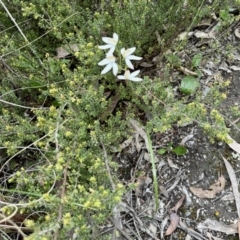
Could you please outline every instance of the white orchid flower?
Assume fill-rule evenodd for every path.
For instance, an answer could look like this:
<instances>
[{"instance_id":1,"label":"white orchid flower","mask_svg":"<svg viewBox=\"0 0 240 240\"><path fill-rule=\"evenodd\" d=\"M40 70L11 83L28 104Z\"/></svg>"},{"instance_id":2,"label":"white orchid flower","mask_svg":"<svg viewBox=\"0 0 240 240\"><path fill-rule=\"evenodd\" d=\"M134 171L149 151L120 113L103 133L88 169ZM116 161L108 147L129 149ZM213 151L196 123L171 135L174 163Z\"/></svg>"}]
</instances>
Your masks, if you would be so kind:
<instances>
[{"instance_id":1,"label":"white orchid flower","mask_svg":"<svg viewBox=\"0 0 240 240\"><path fill-rule=\"evenodd\" d=\"M119 74L118 79L123 80L128 80L138 82L144 80L141 78L137 77L135 77L139 74L140 70L135 71L131 73L129 72L131 71L127 70L124 75L120 75Z\"/></svg>"},{"instance_id":2,"label":"white orchid flower","mask_svg":"<svg viewBox=\"0 0 240 240\"><path fill-rule=\"evenodd\" d=\"M103 66L106 65L104 69L102 70L101 74L105 74L106 73L112 69L113 69L113 73L116 77L118 70L118 65L115 63L116 59L113 55L111 55L107 54L105 59L99 62L98 64L99 66Z\"/></svg>"},{"instance_id":3,"label":"white orchid flower","mask_svg":"<svg viewBox=\"0 0 240 240\"><path fill-rule=\"evenodd\" d=\"M107 45L103 45L99 46L99 49L109 49L109 52L106 54L112 55L115 50L116 46L118 42L119 37L118 34L114 33L113 34L113 38L107 37L102 37L102 39L106 44Z\"/></svg>"},{"instance_id":4,"label":"white orchid flower","mask_svg":"<svg viewBox=\"0 0 240 240\"><path fill-rule=\"evenodd\" d=\"M141 60L142 58L143 57L134 56L136 55L131 55L136 49L136 47L131 47L133 48L130 48L126 50L124 49L126 48L122 48L121 51L121 53L123 57L125 60L126 65L131 69L135 69L134 68L130 60Z\"/></svg>"}]
</instances>

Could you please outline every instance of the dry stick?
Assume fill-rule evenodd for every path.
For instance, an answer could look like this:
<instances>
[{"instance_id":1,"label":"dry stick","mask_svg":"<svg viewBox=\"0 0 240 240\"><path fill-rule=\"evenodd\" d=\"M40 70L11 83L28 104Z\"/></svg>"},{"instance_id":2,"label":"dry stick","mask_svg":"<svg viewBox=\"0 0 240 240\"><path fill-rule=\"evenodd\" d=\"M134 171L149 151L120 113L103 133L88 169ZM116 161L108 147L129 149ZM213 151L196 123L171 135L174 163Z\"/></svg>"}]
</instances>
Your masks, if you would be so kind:
<instances>
[{"instance_id":1,"label":"dry stick","mask_svg":"<svg viewBox=\"0 0 240 240\"><path fill-rule=\"evenodd\" d=\"M15 154L6 161L2 166L0 170L0 172L4 170L2 169L15 157L19 154L33 145L34 145L51 134L55 131L55 130L56 129L52 130L48 133L42 137L38 139L32 143L22 149ZM61 125L65 124L69 119L66 119Z\"/></svg>"},{"instance_id":2,"label":"dry stick","mask_svg":"<svg viewBox=\"0 0 240 240\"><path fill-rule=\"evenodd\" d=\"M106 149L102 141L102 139L100 139L100 141L103 151L105 163L107 169L109 180L111 184L112 188L112 190L115 190L116 188L111 175L110 168L108 162L108 158L107 154Z\"/></svg>"},{"instance_id":3,"label":"dry stick","mask_svg":"<svg viewBox=\"0 0 240 240\"><path fill-rule=\"evenodd\" d=\"M14 24L17 28L20 33L23 37L26 42L30 45L29 41L28 40L17 23L14 18L13 18L11 14L8 10L4 3L3 4L2 0L0 0L0 2L3 7ZM41 65L43 66L43 64L39 57L37 55L33 48L30 47L30 48L32 52L37 58Z\"/></svg>"},{"instance_id":4,"label":"dry stick","mask_svg":"<svg viewBox=\"0 0 240 240\"><path fill-rule=\"evenodd\" d=\"M63 178L62 189L60 198L61 198L62 201L63 199L65 195L66 189L67 178L68 166L69 164L71 159L69 159L64 169ZM63 212L63 202L61 201L58 213L58 217L57 222L61 223L60 222L62 218ZM59 239L58 237L59 233L59 229L58 227L54 234L54 240L58 240Z\"/></svg>"},{"instance_id":5,"label":"dry stick","mask_svg":"<svg viewBox=\"0 0 240 240\"><path fill-rule=\"evenodd\" d=\"M208 240L208 238L206 238L199 233L187 227L186 224L181 221L180 220L180 225L179 223L178 228L182 229L183 230L193 237L199 240Z\"/></svg>"},{"instance_id":6,"label":"dry stick","mask_svg":"<svg viewBox=\"0 0 240 240\"><path fill-rule=\"evenodd\" d=\"M131 240L131 237L120 228L118 226L117 229L127 240ZM114 219L111 218L112 223L115 224Z\"/></svg>"},{"instance_id":7,"label":"dry stick","mask_svg":"<svg viewBox=\"0 0 240 240\"><path fill-rule=\"evenodd\" d=\"M17 206L21 207L28 206L32 204L36 203L44 199L44 196L40 197L39 199L31 201L32 202L24 203L15 203L17 204L13 203L5 202L1 200L0 199L0 204L4 205L8 205L8 207L17 207ZM56 181L56 176L55 171L53 171L54 179L54 181L51 187L46 194L49 194L54 188Z\"/></svg>"},{"instance_id":8,"label":"dry stick","mask_svg":"<svg viewBox=\"0 0 240 240\"><path fill-rule=\"evenodd\" d=\"M7 217L0 213L0 218L3 218L0 220L0 224L4 222L6 222L12 218L12 216L13 218L16 213L17 213L18 209L16 205L14 205L14 209L15 208L13 213L11 215L7 216Z\"/></svg>"},{"instance_id":9,"label":"dry stick","mask_svg":"<svg viewBox=\"0 0 240 240\"><path fill-rule=\"evenodd\" d=\"M16 229L23 237L26 237L26 235L22 232L21 227L18 226L15 222L10 219L7 219L6 222L10 223L12 226L7 225L7 229L8 228ZM5 226L6 228L6 225L0 224L0 227L4 228ZM4 217L4 215L0 213L0 217Z\"/></svg>"},{"instance_id":10,"label":"dry stick","mask_svg":"<svg viewBox=\"0 0 240 240\"><path fill-rule=\"evenodd\" d=\"M63 201L62 201L65 195L66 189L68 166L70 162L71 158L67 161L65 168L64 169L63 176L63 180L61 193L60 198L61 200L59 209L58 214L57 222L60 223L62 218L63 212ZM57 154L57 160L59 157L59 144L58 137L59 127L60 125L58 120L56 127L54 136L55 140L56 147L55 150ZM58 238L59 233L59 229L58 227L54 233L54 240L57 240ZM59 117L60 119L61 112L60 110L59 113ZM63 109L65 106L64 104Z\"/></svg>"},{"instance_id":11,"label":"dry stick","mask_svg":"<svg viewBox=\"0 0 240 240\"><path fill-rule=\"evenodd\" d=\"M35 42L39 40L46 35L52 31L53 31L53 28L49 30L43 34L39 37L30 42L19 48L15 50L9 52L0 56L0 59L13 53L26 47ZM79 12L76 12L74 13L68 17L58 24L56 26L58 27L59 26L67 20L73 16L77 14L79 14Z\"/></svg>"},{"instance_id":12,"label":"dry stick","mask_svg":"<svg viewBox=\"0 0 240 240\"><path fill-rule=\"evenodd\" d=\"M104 156L105 163L107 170L109 180L111 184L112 190L115 191L116 189L116 188L111 175L110 168L108 162L108 158L105 146L104 145L102 139L100 139L100 143L102 147ZM119 224L119 221L121 221L120 217L120 213L117 207L117 205L113 210L113 221L115 226L114 229L112 237L115 238L116 234L116 231L117 229L120 230L122 226L122 224Z\"/></svg>"},{"instance_id":13,"label":"dry stick","mask_svg":"<svg viewBox=\"0 0 240 240\"><path fill-rule=\"evenodd\" d=\"M36 110L43 109L49 109L46 107L42 107L38 108L32 107L27 107L23 105L20 105L13 103L0 99L0 102L14 106L26 109Z\"/></svg>"}]
</instances>

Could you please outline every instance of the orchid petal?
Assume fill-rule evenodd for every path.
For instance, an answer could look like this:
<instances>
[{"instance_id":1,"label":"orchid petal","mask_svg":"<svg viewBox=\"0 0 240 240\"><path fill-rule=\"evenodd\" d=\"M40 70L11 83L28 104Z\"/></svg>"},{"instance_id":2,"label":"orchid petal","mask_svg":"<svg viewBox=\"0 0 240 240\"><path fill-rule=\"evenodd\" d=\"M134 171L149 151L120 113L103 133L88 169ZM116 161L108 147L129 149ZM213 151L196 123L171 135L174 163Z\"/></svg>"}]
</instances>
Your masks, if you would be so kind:
<instances>
[{"instance_id":1,"label":"orchid petal","mask_svg":"<svg viewBox=\"0 0 240 240\"><path fill-rule=\"evenodd\" d=\"M120 51L123 56L124 51L125 53L125 48L122 48Z\"/></svg>"},{"instance_id":2,"label":"orchid petal","mask_svg":"<svg viewBox=\"0 0 240 240\"><path fill-rule=\"evenodd\" d=\"M104 59L97 64L100 66L101 66L109 64L109 60L107 58L105 59Z\"/></svg>"},{"instance_id":3,"label":"orchid petal","mask_svg":"<svg viewBox=\"0 0 240 240\"><path fill-rule=\"evenodd\" d=\"M113 73L116 77L118 70L118 65L114 62L112 66L113 70Z\"/></svg>"},{"instance_id":4,"label":"orchid petal","mask_svg":"<svg viewBox=\"0 0 240 240\"><path fill-rule=\"evenodd\" d=\"M117 78L121 80L125 80L125 76L121 75L117 76Z\"/></svg>"},{"instance_id":5,"label":"orchid petal","mask_svg":"<svg viewBox=\"0 0 240 240\"><path fill-rule=\"evenodd\" d=\"M130 69L134 69L134 67L131 62L127 57L125 60L126 64Z\"/></svg>"},{"instance_id":6,"label":"orchid petal","mask_svg":"<svg viewBox=\"0 0 240 240\"><path fill-rule=\"evenodd\" d=\"M124 58L126 58L132 54L136 49L136 47L131 47L133 48L130 48L126 50L124 49L126 48L122 48L121 50L121 53Z\"/></svg>"},{"instance_id":7,"label":"orchid petal","mask_svg":"<svg viewBox=\"0 0 240 240\"><path fill-rule=\"evenodd\" d=\"M104 74L110 71L112 67L112 64L110 64L106 65L106 67L102 70L101 74Z\"/></svg>"},{"instance_id":8,"label":"orchid petal","mask_svg":"<svg viewBox=\"0 0 240 240\"><path fill-rule=\"evenodd\" d=\"M106 55L108 58L108 56L112 56L114 51L115 51L115 47L114 47L110 48L110 49Z\"/></svg>"},{"instance_id":9,"label":"orchid petal","mask_svg":"<svg viewBox=\"0 0 240 240\"><path fill-rule=\"evenodd\" d=\"M137 77L129 79L129 80L136 82L144 81L142 80L144 79Z\"/></svg>"},{"instance_id":10,"label":"orchid petal","mask_svg":"<svg viewBox=\"0 0 240 240\"><path fill-rule=\"evenodd\" d=\"M100 49L107 49L112 47L113 46L109 44L107 45L101 45L97 47Z\"/></svg>"},{"instance_id":11,"label":"orchid petal","mask_svg":"<svg viewBox=\"0 0 240 240\"><path fill-rule=\"evenodd\" d=\"M127 52L128 50L128 55L131 55L136 49L136 47L133 47L126 50Z\"/></svg>"},{"instance_id":12,"label":"orchid petal","mask_svg":"<svg viewBox=\"0 0 240 240\"><path fill-rule=\"evenodd\" d=\"M134 78L135 77L140 73L140 70L138 70L133 72L129 75Z\"/></svg>"},{"instance_id":13,"label":"orchid petal","mask_svg":"<svg viewBox=\"0 0 240 240\"><path fill-rule=\"evenodd\" d=\"M109 37L102 37L102 39L105 43L112 44L112 41L113 39Z\"/></svg>"},{"instance_id":14,"label":"orchid petal","mask_svg":"<svg viewBox=\"0 0 240 240\"><path fill-rule=\"evenodd\" d=\"M143 57L139 57L134 55L131 55L127 57L129 60L141 60L142 58Z\"/></svg>"},{"instance_id":15,"label":"orchid petal","mask_svg":"<svg viewBox=\"0 0 240 240\"><path fill-rule=\"evenodd\" d=\"M117 43L119 39L119 37L117 33L116 33L113 34L113 38Z\"/></svg>"}]
</instances>

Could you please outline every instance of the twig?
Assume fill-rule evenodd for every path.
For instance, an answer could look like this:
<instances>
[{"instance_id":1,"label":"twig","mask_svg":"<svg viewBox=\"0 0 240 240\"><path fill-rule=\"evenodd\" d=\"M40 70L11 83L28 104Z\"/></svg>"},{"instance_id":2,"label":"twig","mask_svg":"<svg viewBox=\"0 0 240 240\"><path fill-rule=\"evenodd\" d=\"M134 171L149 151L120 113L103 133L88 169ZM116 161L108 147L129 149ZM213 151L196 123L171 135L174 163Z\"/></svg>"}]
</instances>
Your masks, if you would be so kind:
<instances>
[{"instance_id":1,"label":"twig","mask_svg":"<svg viewBox=\"0 0 240 240\"><path fill-rule=\"evenodd\" d=\"M115 190L116 188L111 175L110 168L108 162L108 158L107 154L106 149L102 141L102 139L100 139L100 141L103 151L105 163L108 174L108 177L112 187L112 190L116 191Z\"/></svg>"},{"instance_id":2,"label":"twig","mask_svg":"<svg viewBox=\"0 0 240 240\"><path fill-rule=\"evenodd\" d=\"M60 223L62 219L63 211L63 200L65 195L66 189L67 180L68 166L71 160L71 158L69 158L65 166L63 174L63 178L62 185L61 183L62 188L60 196L61 201L60 202L60 206L59 206L57 222ZM60 127L59 120L56 125L55 134L54 133L55 143L56 147L55 150L57 154L57 160L59 157L59 144L58 137L59 125ZM59 230L59 228L58 227L54 233L54 240L58 240ZM61 111L59 111L59 118L60 120ZM64 104L63 109L65 106Z\"/></svg>"},{"instance_id":3,"label":"twig","mask_svg":"<svg viewBox=\"0 0 240 240\"><path fill-rule=\"evenodd\" d=\"M42 137L33 142L19 151L7 160L2 166L0 170L0 172L4 170L2 169L15 157L19 154L24 151L30 147L34 145L37 145L35 144L45 138L51 134L55 131L55 129L51 131ZM65 124L69 119L66 119L61 125Z\"/></svg>"},{"instance_id":4,"label":"twig","mask_svg":"<svg viewBox=\"0 0 240 240\"><path fill-rule=\"evenodd\" d=\"M199 233L187 227L185 223L180 220L180 222L178 226L178 228L182 229L183 230L193 237L199 240L209 240L203 236Z\"/></svg>"},{"instance_id":5,"label":"twig","mask_svg":"<svg viewBox=\"0 0 240 240\"><path fill-rule=\"evenodd\" d=\"M35 42L39 40L46 35L52 31L53 31L53 28L49 30L43 34L39 37L30 42L29 42L21 47L12 51L9 52L0 56L0 59L13 53L26 47ZM68 17L63 20L63 21L56 25L59 26L67 20L77 14L79 14L79 12L76 12L74 13Z\"/></svg>"},{"instance_id":6,"label":"twig","mask_svg":"<svg viewBox=\"0 0 240 240\"><path fill-rule=\"evenodd\" d=\"M0 0L0 2L2 6L5 10L12 21L17 28L20 33L23 37L26 42L30 45L30 44L24 33L23 33L21 29L15 20L12 16L10 12L8 10L4 3L3 4L2 0ZM43 64L39 57L37 55L34 49L30 47L30 48L32 52L37 58L41 65L43 66Z\"/></svg>"},{"instance_id":7,"label":"twig","mask_svg":"<svg viewBox=\"0 0 240 240\"><path fill-rule=\"evenodd\" d=\"M35 203L40 201L44 199L44 196L40 197L39 199L31 201L32 202L24 203L15 203L17 204L13 203L5 202L1 200L0 199L0 204L7 205L9 206L7 207L17 207L18 205L18 207L22 206L20 207L28 206ZM46 194L49 194L54 188L56 181L56 176L55 171L53 171L54 179L54 181L51 187Z\"/></svg>"},{"instance_id":8,"label":"twig","mask_svg":"<svg viewBox=\"0 0 240 240\"><path fill-rule=\"evenodd\" d=\"M30 109L34 110L34 109L38 110L39 109L49 109L46 107L42 107L38 108L32 107L28 107L21 105L20 105L13 103L0 99L0 102L14 106L26 109Z\"/></svg>"},{"instance_id":9,"label":"twig","mask_svg":"<svg viewBox=\"0 0 240 240\"><path fill-rule=\"evenodd\" d=\"M126 239L131 240L131 237L125 232L120 228L117 227L117 229ZM111 218L112 223L115 224L114 219Z\"/></svg>"},{"instance_id":10,"label":"twig","mask_svg":"<svg viewBox=\"0 0 240 240\"><path fill-rule=\"evenodd\" d=\"M66 189L67 177L68 167L70 160L71 159L69 159L64 169L63 175L63 179L61 195L60 197L62 201L65 195ZM57 222L59 222L60 223L62 218L63 212L63 203L61 200L60 206L58 211L58 215ZM59 229L58 227L54 234L54 240L58 240L59 239L58 237L59 233Z\"/></svg>"}]
</instances>

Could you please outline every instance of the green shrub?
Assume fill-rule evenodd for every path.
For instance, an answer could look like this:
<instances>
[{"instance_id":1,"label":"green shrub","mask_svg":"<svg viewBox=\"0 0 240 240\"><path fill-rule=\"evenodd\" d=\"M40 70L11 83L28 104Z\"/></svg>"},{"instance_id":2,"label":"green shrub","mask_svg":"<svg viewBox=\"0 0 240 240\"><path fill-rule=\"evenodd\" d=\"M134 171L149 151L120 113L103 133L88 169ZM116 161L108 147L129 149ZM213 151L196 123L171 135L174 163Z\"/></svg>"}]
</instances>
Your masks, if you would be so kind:
<instances>
[{"instance_id":1,"label":"green shrub","mask_svg":"<svg viewBox=\"0 0 240 240\"><path fill-rule=\"evenodd\" d=\"M0 15L4 29L0 42L2 59L1 84L0 90L2 102L0 106L0 143L3 148L1 154L8 159L1 168L10 173L7 178L10 185L8 190L2 185L1 189L5 192L6 206L1 210L7 215L13 211L12 205L16 205L20 214L39 214L36 220L26 220L25 224L34 231L27 239L51 239L56 236L60 239L69 239L74 235L78 239L89 239L90 235L97 238L101 224L109 217L114 206L120 201L125 189L118 180L117 164L110 158L105 159L100 142L102 141L108 151L132 133L128 125L128 119L135 117L142 111L151 115L147 125L149 131L164 132L174 123L181 125L187 122L196 122L208 132L212 140L216 137L224 141L228 131L221 116L215 108L211 112L209 121L205 103L215 102L216 106L225 96L218 91L226 83L216 84L208 98L202 100L201 93L197 93L194 102L185 103L187 96L176 100L170 80L146 77L142 83L119 82L110 74L100 75L101 69L97 64L104 56L103 51L98 48L102 36L112 36L113 31L120 35L119 47L137 47L137 55L148 57L152 54L163 52L172 45L178 33L196 24L200 18L220 8L219 0L211 6L205 6L202 1L186 1L180 1L176 4L171 1L159 4L155 1L64 1L42 0L22 1L14 0L6 6L29 41L25 41L11 21L5 10L1 8ZM70 45L75 43L79 49L62 58L56 58L56 48ZM116 189L113 188L105 163L107 159L111 168L111 173ZM117 97L120 105L112 112L111 105ZM161 37L161 46L157 43L155 34L157 30ZM14 203L11 198L13 193L19 195ZM108 98L107 92L112 92ZM124 101L129 103L126 107Z\"/></svg>"}]
</instances>

